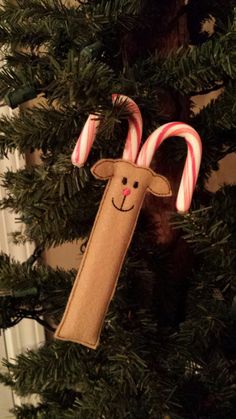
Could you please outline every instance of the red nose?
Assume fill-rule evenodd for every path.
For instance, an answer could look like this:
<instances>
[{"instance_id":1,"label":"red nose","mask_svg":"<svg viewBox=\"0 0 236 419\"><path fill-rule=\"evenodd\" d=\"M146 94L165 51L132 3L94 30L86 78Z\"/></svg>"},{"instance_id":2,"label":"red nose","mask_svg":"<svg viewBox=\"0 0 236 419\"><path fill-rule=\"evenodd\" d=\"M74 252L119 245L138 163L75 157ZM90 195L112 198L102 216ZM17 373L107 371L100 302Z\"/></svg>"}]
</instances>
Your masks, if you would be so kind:
<instances>
[{"instance_id":1,"label":"red nose","mask_svg":"<svg viewBox=\"0 0 236 419\"><path fill-rule=\"evenodd\" d=\"M125 190L124 188L122 192L124 196L128 196L131 192L132 191L128 188L125 188Z\"/></svg>"}]
</instances>

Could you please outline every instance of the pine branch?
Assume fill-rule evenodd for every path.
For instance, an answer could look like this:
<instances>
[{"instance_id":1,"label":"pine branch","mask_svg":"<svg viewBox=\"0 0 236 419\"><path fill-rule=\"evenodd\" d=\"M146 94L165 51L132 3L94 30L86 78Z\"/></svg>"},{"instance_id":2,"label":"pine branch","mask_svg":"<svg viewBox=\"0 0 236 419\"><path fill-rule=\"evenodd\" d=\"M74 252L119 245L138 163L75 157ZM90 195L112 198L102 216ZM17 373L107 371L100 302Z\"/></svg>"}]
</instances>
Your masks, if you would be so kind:
<instances>
[{"instance_id":1,"label":"pine branch","mask_svg":"<svg viewBox=\"0 0 236 419\"><path fill-rule=\"evenodd\" d=\"M55 44L58 35L58 31L64 30L64 34L67 40L72 40L76 45L82 33L86 34L89 30L84 13L82 15L82 10L76 7L65 7L61 1L39 1L35 0L19 1L13 4L9 1L5 0L0 11L1 24L0 29L0 38L2 42L8 43L16 47L23 46L38 47L43 44ZM67 30L66 32L64 22L68 22ZM74 37L75 33L79 35ZM35 18L32 20L32 15Z\"/></svg>"},{"instance_id":2,"label":"pine branch","mask_svg":"<svg viewBox=\"0 0 236 419\"><path fill-rule=\"evenodd\" d=\"M4 310L4 306L8 310L8 314L12 321L16 320L20 321L23 318L34 318L41 323L39 316L45 314L54 322L58 322L64 308L76 274L75 270L66 271L60 268L54 269L42 266L30 266L27 264L22 264L11 259L6 255L0 254L0 293L1 309ZM79 254L79 246L78 251Z\"/></svg>"},{"instance_id":3,"label":"pine branch","mask_svg":"<svg viewBox=\"0 0 236 419\"><path fill-rule=\"evenodd\" d=\"M214 86L213 86L208 89L202 90L197 92L197 96L198 95L206 95L210 93L220 91L218 90L225 87L225 83L221 82L223 83L218 83ZM196 94L195 92L189 92L188 94L191 96L195 96Z\"/></svg>"},{"instance_id":4,"label":"pine branch","mask_svg":"<svg viewBox=\"0 0 236 419\"><path fill-rule=\"evenodd\" d=\"M34 87L35 91L39 94L44 92L44 88L53 80L53 73L50 68L50 63L46 53L35 54L35 51L30 54L28 51L28 53L18 52L13 55L7 55L5 63L0 72L0 94L3 99L5 94L20 88L25 85L29 85Z\"/></svg>"},{"instance_id":5,"label":"pine branch","mask_svg":"<svg viewBox=\"0 0 236 419\"><path fill-rule=\"evenodd\" d=\"M64 62L59 62L51 57L51 65L54 75L54 81L46 88L47 95L51 101L57 99L62 103L71 104L78 103L87 104L87 106L97 107L102 98L106 103L108 97L110 98L114 88L116 80L113 70L107 65L101 62L89 59L89 58L80 59L73 51L70 51L67 56Z\"/></svg>"},{"instance_id":6,"label":"pine branch","mask_svg":"<svg viewBox=\"0 0 236 419\"><path fill-rule=\"evenodd\" d=\"M87 189L86 185L89 179L88 168L77 169L72 166L69 158L62 155L58 159L56 165L49 167L40 166L33 168L20 170L15 173L9 171L4 175L3 186L9 190L8 197L4 198L1 203L2 208L10 208L20 215L19 217L26 225L26 234L30 240L34 240L42 245L48 245L65 241L71 241L76 238L83 237L88 233L95 215L97 206L101 195L101 187L98 188L96 181Z\"/></svg>"},{"instance_id":7,"label":"pine branch","mask_svg":"<svg viewBox=\"0 0 236 419\"><path fill-rule=\"evenodd\" d=\"M36 149L40 150L44 153L50 152L54 154L66 151L70 156L72 149L72 141L74 147L74 139L76 139L81 131L84 121L81 121L81 114L77 109L72 107L57 109L50 107L43 106L36 108L23 110L18 116L11 117L5 116L1 117L0 122L1 137L0 142L0 155L3 156L17 148L20 153L25 153Z\"/></svg>"},{"instance_id":8,"label":"pine branch","mask_svg":"<svg viewBox=\"0 0 236 419\"><path fill-rule=\"evenodd\" d=\"M215 99L214 99L197 114L191 118L191 125L198 131L203 143L203 158L201 166L201 172L206 179L210 175L212 170L217 170L218 168L217 163L225 156L229 153L232 153L236 151L235 139L236 127L235 122L236 114L235 99L236 87L235 82L229 82L222 93Z\"/></svg>"},{"instance_id":9,"label":"pine branch","mask_svg":"<svg viewBox=\"0 0 236 419\"><path fill-rule=\"evenodd\" d=\"M155 412L162 411L165 399L158 376L148 372L146 362L137 354L131 350L125 349L123 345L125 341L121 338L123 344L119 343L115 352L108 343L105 351L88 351L84 348L70 343L54 342L36 351L30 351L17 357L16 363L6 363L10 374L15 380L14 390L20 394L35 393L47 393L47 389L58 393L68 388L73 389L77 388L80 394L76 401L68 411L68 417L74 417L75 413L80 417L92 417L95 413L104 414L116 413L116 417L121 419L130 410L134 415L140 410L144 416L151 406L155 405ZM47 376L35 374L43 360ZM126 339L131 340L134 333L126 332ZM100 394L100 403L98 408L96 401ZM63 362L59 367L58 363L63 357ZM83 377L79 388L77 383ZM27 372L27 377L23 372L27 367ZM29 388L28 382L32 382Z\"/></svg>"},{"instance_id":10,"label":"pine branch","mask_svg":"<svg viewBox=\"0 0 236 419\"><path fill-rule=\"evenodd\" d=\"M197 274L197 278L204 277L208 291L205 288L201 290L208 295L211 294L213 289L222 287L221 291L224 297L231 299L236 285L235 268L235 260L234 251L236 242L234 237L235 225L230 208L235 206L235 186L229 186L221 189L211 200L208 208L196 210L180 219L173 224L183 230L183 236L190 244L193 248L196 255L201 255L202 266ZM222 214L228 213L227 216L222 218Z\"/></svg>"},{"instance_id":11,"label":"pine branch","mask_svg":"<svg viewBox=\"0 0 236 419\"><path fill-rule=\"evenodd\" d=\"M58 405L54 404L51 402L50 404L42 403L41 402L38 406L27 404L23 404L20 406L16 406L9 412L13 413L15 418L18 419L45 419L50 417L52 419L63 419L65 413Z\"/></svg>"},{"instance_id":12,"label":"pine branch","mask_svg":"<svg viewBox=\"0 0 236 419\"><path fill-rule=\"evenodd\" d=\"M211 100L211 102L202 109L197 115L192 118L192 122L194 126L198 129L202 131L202 137L210 139L214 135L216 136L220 134L226 133L231 130L236 128L235 120L236 114L235 98L236 92L236 82L229 82L225 87L223 92L215 99ZM224 142L224 137L222 140L222 145Z\"/></svg>"},{"instance_id":13,"label":"pine branch","mask_svg":"<svg viewBox=\"0 0 236 419\"><path fill-rule=\"evenodd\" d=\"M236 79L236 63L234 50L236 29L235 28L236 21L234 20L223 35L214 37L201 45L197 47L180 48L177 52L172 52L165 61L157 55L135 65L134 70L138 80L148 79L152 85L163 85L171 87L178 91L183 92L188 95L196 95L203 90L215 88L216 84L222 80Z\"/></svg>"},{"instance_id":14,"label":"pine branch","mask_svg":"<svg viewBox=\"0 0 236 419\"><path fill-rule=\"evenodd\" d=\"M117 20L119 16L130 15L138 15L142 10L143 5L141 0L137 0L133 1L129 0L117 0L113 1L109 0L101 0L97 1L91 0L90 4L86 5L91 12L96 16L102 15L108 18L112 17L115 20Z\"/></svg>"}]
</instances>

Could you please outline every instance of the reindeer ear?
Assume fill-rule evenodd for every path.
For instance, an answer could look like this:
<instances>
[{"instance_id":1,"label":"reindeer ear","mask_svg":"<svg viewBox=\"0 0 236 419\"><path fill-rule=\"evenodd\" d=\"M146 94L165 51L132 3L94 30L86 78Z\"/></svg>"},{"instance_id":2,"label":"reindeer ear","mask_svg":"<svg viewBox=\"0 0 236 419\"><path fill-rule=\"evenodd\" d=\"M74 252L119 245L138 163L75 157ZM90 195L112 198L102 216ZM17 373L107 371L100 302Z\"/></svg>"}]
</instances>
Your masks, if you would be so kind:
<instances>
[{"instance_id":1,"label":"reindeer ear","mask_svg":"<svg viewBox=\"0 0 236 419\"><path fill-rule=\"evenodd\" d=\"M103 160L99 160L91 169L92 174L97 178L100 179L107 179L113 176L114 168L114 160L110 159L101 159Z\"/></svg>"},{"instance_id":2,"label":"reindeer ear","mask_svg":"<svg viewBox=\"0 0 236 419\"><path fill-rule=\"evenodd\" d=\"M149 192L157 196L164 197L168 197L172 195L172 193L170 185L168 180L164 177L160 175L154 174L153 175L150 184L148 187Z\"/></svg>"}]
</instances>

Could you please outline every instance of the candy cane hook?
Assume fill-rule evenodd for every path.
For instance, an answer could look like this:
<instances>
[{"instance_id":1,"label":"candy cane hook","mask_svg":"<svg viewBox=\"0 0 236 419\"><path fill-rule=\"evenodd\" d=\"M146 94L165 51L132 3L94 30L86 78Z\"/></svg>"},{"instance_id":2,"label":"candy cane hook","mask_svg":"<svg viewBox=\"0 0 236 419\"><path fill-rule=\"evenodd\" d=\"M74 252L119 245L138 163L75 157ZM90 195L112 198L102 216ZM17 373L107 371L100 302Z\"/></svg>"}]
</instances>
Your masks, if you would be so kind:
<instances>
[{"instance_id":1,"label":"candy cane hook","mask_svg":"<svg viewBox=\"0 0 236 419\"><path fill-rule=\"evenodd\" d=\"M181 180L176 202L176 207L179 213L188 211L191 203L193 192L196 184L201 161L202 149L201 139L196 131L189 125L179 122L172 122L163 125L154 131L146 140L141 149L137 159L137 165L140 166L149 167L155 152L166 138L177 136L184 138L187 144L187 156Z\"/></svg>"},{"instance_id":2,"label":"candy cane hook","mask_svg":"<svg viewBox=\"0 0 236 419\"><path fill-rule=\"evenodd\" d=\"M131 114L128 118L129 127L128 128L128 133L125 142L124 152L123 155L123 159L135 162L136 160L140 145L142 134L142 117L139 109L136 103L131 99L125 95L113 94L112 99L113 105L118 99L120 103L127 102L127 107ZM78 167L82 167L87 160L90 151L95 139L98 127L100 123L100 119L96 115L90 114L78 139L71 158L72 164Z\"/></svg>"},{"instance_id":3,"label":"candy cane hook","mask_svg":"<svg viewBox=\"0 0 236 419\"><path fill-rule=\"evenodd\" d=\"M117 99L122 102L127 101L128 109L131 114L128 119L129 126L128 130L128 134L125 142L125 146L122 158L129 161L135 162L137 157L141 142L143 125L142 118L140 111L138 107L134 101L126 96L122 95L114 94L113 93L112 98L113 105Z\"/></svg>"}]
</instances>

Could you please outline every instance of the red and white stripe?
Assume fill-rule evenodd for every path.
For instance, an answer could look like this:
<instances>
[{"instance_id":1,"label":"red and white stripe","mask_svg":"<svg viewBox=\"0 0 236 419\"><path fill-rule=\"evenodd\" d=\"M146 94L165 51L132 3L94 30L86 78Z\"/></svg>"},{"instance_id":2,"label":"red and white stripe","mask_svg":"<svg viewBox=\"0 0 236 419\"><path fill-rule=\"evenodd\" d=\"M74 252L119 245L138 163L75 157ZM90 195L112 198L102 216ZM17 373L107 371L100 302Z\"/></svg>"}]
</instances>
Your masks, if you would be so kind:
<instances>
[{"instance_id":1,"label":"red and white stripe","mask_svg":"<svg viewBox=\"0 0 236 419\"><path fill-rule=\"evenodd\" d=\"M123 156L123 160L129 160L135 163L139 149L142 136L143 124L142 117L139 109L135 102L127 96L116 94L112 94L112 100L113 104L117 99L122 102L127 101L127 108L130 110L131 114L128 120L129 125L128 132L125 142L125 146ZM96 136L98 126L100 123L98 116L90 114L88 118L78 139L75 147L71 157L72 164L79 167L83 166L87 159Z\"/></svg>"},{"instance_id":2,"label":"red and white stripe","mask_svg":"<svg viewBox=\"0 0 236 419\"><path fill-rule=\"evenodd\" d=\"M90 151L96 135L97 128L100 123L100 121L96 115L90 114L77 141L77 142L71 157L72 163L74 165L78 167L82 167L86 161L88 157Z\"/></svg>"},{"instance_id":3,"label":"red and white stripe","mask_svg":"<svg viewBox=\"0 0 236 419\"><path fill-rule=\"evenodd\" d=\"M163 125L154 131L145 142L140 151L137 161L137 165L148 167L151 162L155 152L165 139L175 136L183 137L187 144L187 155L178 193L177 197L176 206L178 212L185 212L190 208L193 192L196 184L201 161L202 151L202 147L201 140L197 132L189 125L179 122L172 122Z\"/></svg>"},{"instance_id":4,"label":"red and white stripe","mask_svg":"<svg viewBox=\"0 0 236 419\"><path fill-rule=\"evenodd\" d=\"M137 157L141 142L143 125L142 118L140 111L137 105L133 100L128 97L124 95L116 94L112 94L112 102L114 103L118 100L121 102L127 102L127 109L132 113L128 119L129 126L128 129L128 133L126 138L124 150L122 158L129 161L135 162Z\"/></svg>"}]
</instances>

